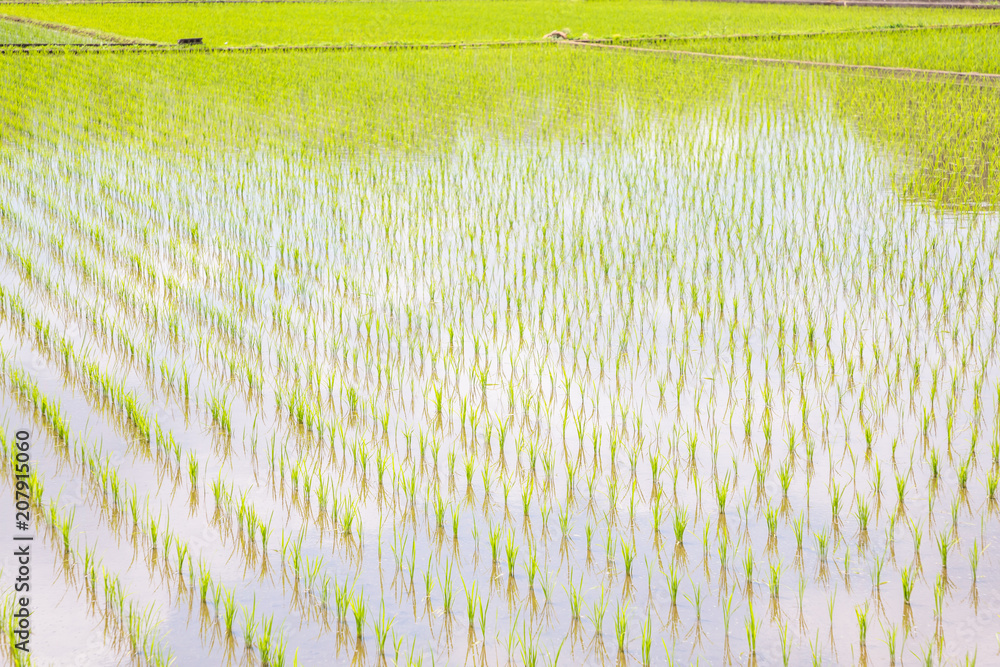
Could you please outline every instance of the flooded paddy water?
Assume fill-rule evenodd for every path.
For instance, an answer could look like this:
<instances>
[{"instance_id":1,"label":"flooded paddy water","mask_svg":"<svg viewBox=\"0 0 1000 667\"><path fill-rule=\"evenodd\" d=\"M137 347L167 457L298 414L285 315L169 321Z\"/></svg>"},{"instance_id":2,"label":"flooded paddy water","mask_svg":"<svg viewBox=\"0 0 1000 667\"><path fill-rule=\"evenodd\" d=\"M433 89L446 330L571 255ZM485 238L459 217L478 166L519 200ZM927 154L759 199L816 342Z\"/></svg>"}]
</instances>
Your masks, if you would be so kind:
<instances>
[{"instance_id":1,"label":"flooded paddy water","mask_svg":"<svg viewBox=\"0 0 1000 667\"><path fill-rule=\"evenodd\" d=\"M535 47L446 53L59 56L0 61L15 87L0 94L0 259L0 318L5 454L16 454L16 430L32 434L33 664L451 664L925 664L998 659L998 480L997 253L996 90L976 85L674 61L656 56ZM14 532L14 468L5 465L1 524L5 540ZM5 557L1 582L10 591L18 565Z\"/></svg>"}]
</instances>

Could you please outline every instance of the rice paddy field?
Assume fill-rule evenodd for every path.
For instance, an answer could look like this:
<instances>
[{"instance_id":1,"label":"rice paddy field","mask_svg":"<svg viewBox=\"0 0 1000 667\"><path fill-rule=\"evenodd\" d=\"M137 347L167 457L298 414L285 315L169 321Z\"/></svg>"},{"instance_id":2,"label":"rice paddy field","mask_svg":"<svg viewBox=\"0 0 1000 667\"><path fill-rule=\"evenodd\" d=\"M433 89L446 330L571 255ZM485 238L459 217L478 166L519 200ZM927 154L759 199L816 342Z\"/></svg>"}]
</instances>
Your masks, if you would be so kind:
<instances>
[{"instance_id":1,"label":"rice paddy field","mask_svg":"<svg viewBox=\"0 0 1000 667\"><path fill-rule=\"evenodd\" d=\"M362 44L396 42L413 43L535 40L556 29L572 37L600 38L671 35L676 36L814 32L893 26L975 24L1000 20L995 9L917 9L906 7L861 7L851 8L699 2L665 2L646 0L589 0L585 3L568 0L382 0L366 2L300 3L269 3L183 2L166 4L126 3L100 4L80 3L0 4L0 14L83 27L130 37L173 43L184 37L202 37L209 46L259 44Z\"/></svg>"},{"instance_id":2,"label":"rice paddy field","mask_svg":"<svg viewBox=\"0 0 1000 667\"><path fill-rule=\"evenodd\" d=\"M0 19L0 45L9 44L69 44L94 43L98 41L89 36L83 36L62 30L54 29L34 24Z\"/></svg>"},{"instance_id":3,"label":"rice paddy field","mask_svg":"<svg viewBox=\"0 0 1000 667\"><path fill-rule=\"evenodd\" d=\"M960 77L827 69L677 55L677 49L756 54L821 61L847 52L857 64L881 64L874 54L915 52L920 40L990 39L992 27L885 32L889 9L837 15L840 36L763 37L781 31L809 32L798 7L780 24L753 18L751 39L653 40L637 29L611 45L567 41L473 48L253 50L99 47L0 51L0 489L0 653L14 665L883 665L994 664L1000 661L1000 361L998 351L1000 216L1000 102L987 48L965 60L951 47L884 62L980 74ZM30 606L30 651L20 650L21 610ZM913 10L913 25L941 22L940 10ZM965 24L998 15L958 9ZM29 572L17 552L32 536ZM165 40L153 30L121 37ZM114 33L112 24L69 25ZM664 5L691 14L701 5ZM436 36L393 34L380 41Z\"/></svg>"},{"instance_id":4,"label":"rice paddy field","mask_svg":"<svg viewBox=\"0 0 1000 667\"><path fill-rule=\"evenodd\" d=\"M886 67L895 67L1000 74L1000 25L981 25L928 30L914 29L889 29L876 36L868 32L838 33L806 36L756 37L741 39L675 39L650 41L645 45L651 47L740 56Z\"/></svg>"}]
</instances>

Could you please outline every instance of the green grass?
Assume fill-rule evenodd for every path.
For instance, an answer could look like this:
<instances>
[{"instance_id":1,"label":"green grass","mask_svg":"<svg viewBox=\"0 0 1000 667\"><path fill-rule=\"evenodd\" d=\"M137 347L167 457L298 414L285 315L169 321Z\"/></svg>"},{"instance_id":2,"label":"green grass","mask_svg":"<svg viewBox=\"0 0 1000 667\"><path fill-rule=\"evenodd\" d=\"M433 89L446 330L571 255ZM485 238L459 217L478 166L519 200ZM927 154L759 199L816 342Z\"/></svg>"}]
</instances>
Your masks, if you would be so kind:
<instances>
[{"instance_id":1,"label":"green grass","mask_svg":"<svg viewBox=\"0 0 1000 667\"><path fill-rule=\"evenodd\" d=\"M731 40L678 40L657 44L663 48L722 54L847 64L869 65L969 72L1000 73L1000 26L982 27L821 36L816 37L762 38Z\"/></svg>"},{"instance_id":2,"label":"green grass","mask_svg":"<svg viewBox=\"0 0 1000 667\"><path fill-rule=\"evenodd\" d=\"M71 43L96 43L94 39L58 30L50 29L34 25L5 20L0 20L0 44L51 44L56 43L60 44Z\"/></svg>"},{"instance_id":3,"label":"green grass","mask_svg":"<svg viewBox=\"0 0 1000 667\"><path fill-rule=\"evenodd\" d=\"M182 37L203 37L209 45L333 43L430 42L538 39L553 30L565 30L572 36L724 35L728 34L823 31L898 25L931 25L995 21L996 14L989 11L888 8L860 8L723 4L708 3L605 0L584 3L555 0L512 0L489 2L474 0L445 0L438 2L382 2L307 4L85 5L0 5L0 12L115 33L127 37L173 42Z\"/></svg>"}]
</instances>

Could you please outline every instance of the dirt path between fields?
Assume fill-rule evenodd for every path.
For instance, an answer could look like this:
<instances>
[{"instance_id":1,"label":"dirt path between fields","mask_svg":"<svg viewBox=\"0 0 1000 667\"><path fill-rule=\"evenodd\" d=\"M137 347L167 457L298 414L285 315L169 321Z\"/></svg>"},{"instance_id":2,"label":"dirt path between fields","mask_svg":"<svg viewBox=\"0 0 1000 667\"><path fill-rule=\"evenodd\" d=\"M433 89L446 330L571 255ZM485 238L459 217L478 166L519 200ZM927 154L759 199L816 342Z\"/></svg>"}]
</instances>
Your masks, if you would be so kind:
<instances>
[{"instance_id":1,"label":"dirt path between fields","mask_svg":"<svg viewBox=\"0 0 1000 667\"><path fill-rule=\"evenodd\" d=\"M678 41L725 41L776 40L800 38L828 37L873 34L886 34L906 32L927 31L965 30L981 28L1000 28L1000 21L955 24L945 24L883 27L853 28L848 29L806 32L742 33L726 35L695 35L691 36L675 35L663 35L609 38L590 38L583 40L575 40L591 43L600 43L621 44Z\"/></svg>"},{"instance_id":2,"label":"dirt path between fields","mask_svg":"<svg viewBox=\"0 0 1000 667\"><path fill-rule=\"evenodd\" d=\"M978 80L991 81L1000 83L1000 74L975 72L961 72L942 70L824 62L708 53L678 50L650 48L576 40L560 40L559 44L580 48L605 49L663 55L675 58L700 59L709 59L754 64L784 65L802 68L839 70L863 72L885 75L899 75L922 78L949 78L963 80Z\"/></svg>"},{"instance_id":3,"label":"dirt path between fields","mask_svg":"<svg viewBox=\"0 0 1000 667\"><path fill-rule=\"evenodd\" d=\"M693 2L706 1L737 4L794 5L845 7L864 7L950 9L1000 9L1000 3L991 0L987 2L963 2L947 1L937 2L925 0L802 0L689 0Z\"/></svg>"},{"instance_id":4,"label":"dirt path between fields","mask_svg":"<svg viewBox=\"0 0 1000 667\"><path fill-rule=\"evenodd\" d=\"M23 24L97 40L104 43L128 45L153 44L158 43L147 40L127 38L110 33L63 24L44 21L22 17L0 14L0 20ZM0 47L11 46L4 44ZM85 44L75 45L84 46Z\"/></svg>"},{"instance_id":5,"label":"dirt path between fields","mask_svg":"<svg viewBox=\"0 0 1000 667\"><path fill-rule=\"evenodd\" d=\"M226 53L323 52L455 49L466 48L506 48L520 46L558 46L621 51L666 56L676 59L703 59L751 64L781 65L800 68L850 71L909 78L946 79L1000 83L1000 74L854 64L707 53L692 51L634 46L602 40L582 40L565 38L552 33L544 39L494 42L405 43L318 45L259 45L206 47L202 46L188 47L141 40L128 40L113 36L118 41L101 44L0 44L0 54L37 54L41 55L125 53ZM879 28L855 32L884 32L900 30L921 29L914 27L898 28ZM784 37L834 35L842 32L805 34L787 33ZM642 41L688 40L693 38L676 37L647 38ZM67 26L24 20L35 25L63 29ZM741 35L736 37L745 38L777 37L780 35ZM97 35L105 36L95 31L85 31L76 34ZM1000 24L974 24L966 27L974 27L978 25L995 26Z\"/></svg>"},{"instance_id":6,"label":"dirt path between fields","mask_svg":"<svg viewBox=\"0 0 1000 667\"><path fill-rule=\"evenodd\" d=\"M170 43L120 41L116 43L94 44L0 44L0 53L43 53L54 54L77 53L157 53L164 52L187 53L291 52L308 52L419 50L474 48L504 48L522 46L552 46L558 43L551 40L530 40L494 42L409 43L359 44L303 44L281 45L205 46L182 46Z\"/></svg>"},{"instance_id":7,"label":"dirt path between fields","mask_svg":"<svg viewBox=\"0 0 1000 667\"><path fill-rule=\"evenodd\" d=\"M938 2L931 0L687 0L693 2L721 2L737 4L762 4L849 7L925 8L948 9L1000 9L1000 0L984 0L980 2L945 0ZM273 4L372 4L381 0L60 0L16 0L2 4L17 5L166 5ZM409 0L413 2L434 2L438 0Z\"/></svg>"}]
</instances>

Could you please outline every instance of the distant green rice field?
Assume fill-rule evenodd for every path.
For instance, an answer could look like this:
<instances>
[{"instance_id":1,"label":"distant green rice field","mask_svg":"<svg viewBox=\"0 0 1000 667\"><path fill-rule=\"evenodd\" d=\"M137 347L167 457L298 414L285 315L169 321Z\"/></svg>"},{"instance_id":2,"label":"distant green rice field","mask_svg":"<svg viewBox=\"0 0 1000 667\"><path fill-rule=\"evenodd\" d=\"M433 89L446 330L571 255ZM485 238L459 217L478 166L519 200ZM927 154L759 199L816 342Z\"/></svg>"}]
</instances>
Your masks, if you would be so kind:
<instances>
[{"instance_id":1,"label":"distant green rice field","mask_svg":"<svg viewBox=\"0 0 1000 667\"><path fill-rule=\"evenodd\" d=\"M721 54L848 64L856 64L969 72L1000 73L1000 27L994 26L937 30L799 37L720 40L672 40L654 44L663 48Z\"/></svg>"},{"instance_id":2,"label":"distant green rice field","mask_svg":"<svg viewBox=\"0 0 1000 667\"><path fill-rule=\"evenodd\" d=\"M807 32L905 25L964 24L997 20L994 11L931 9L748 5L730 3L623 1L574 2L546 0L516 0L486 3L472 0L450 0L438 2L386 2L302 4L40 5L0 5L0 14L16 15L119 34L123 36L169 42L185 37L202 37L211 45L478 41L536 39L556 29L574 36L721 35L748 33Z\"/></svg>"},{"instance_id":3,"label":"distant green rice field","mask_svg":"<svg viewBox=\"0 0 1000 667\"><path fill-rule=\"evenodd\" d=\"M54 30L34 25L5 20L0 20L0 44L37 44L70 43L94 43L94 39L58 30Z\"/></svg>"}]
</instances>

